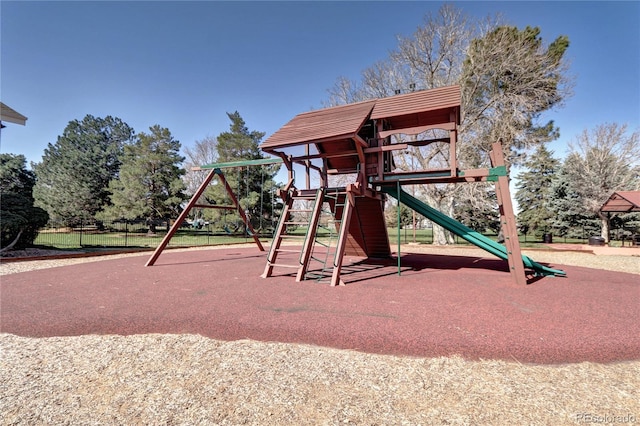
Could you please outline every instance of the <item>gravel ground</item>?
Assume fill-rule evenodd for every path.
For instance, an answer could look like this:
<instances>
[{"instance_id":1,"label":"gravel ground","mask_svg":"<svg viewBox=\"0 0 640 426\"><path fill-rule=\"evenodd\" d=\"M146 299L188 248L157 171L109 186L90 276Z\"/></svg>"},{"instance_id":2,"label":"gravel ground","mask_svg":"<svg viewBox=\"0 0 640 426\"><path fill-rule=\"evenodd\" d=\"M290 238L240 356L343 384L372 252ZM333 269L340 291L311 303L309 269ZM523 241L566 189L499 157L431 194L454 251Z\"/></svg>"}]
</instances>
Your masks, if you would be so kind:
<instances>
[{"instance_id":1,"label":"gravel ground","mask_svg":"<svg viewBox=\"0 0 640 426\"><path fill-rule=\"evenodd\" d=\"M479 424L632 424L640 422L640 361L610 364L583 363L557 366L543 366L491 360L471 361L460 358L417 358L376 355L304 345L242 341L224 342L193 335L81 336L33 339L4 334L0 336L0 424L68 424L254 424L258 425L319 424L406 425ZM536 261L640 273L638 257L598 256L583 253L534 251L529 253ZM113 256L104 257L0 263L0 275L82 262L107 260ZM401 250L481 256L483 252L468 248L441 248L409 246Z\"/></svg>"}]
</instances>

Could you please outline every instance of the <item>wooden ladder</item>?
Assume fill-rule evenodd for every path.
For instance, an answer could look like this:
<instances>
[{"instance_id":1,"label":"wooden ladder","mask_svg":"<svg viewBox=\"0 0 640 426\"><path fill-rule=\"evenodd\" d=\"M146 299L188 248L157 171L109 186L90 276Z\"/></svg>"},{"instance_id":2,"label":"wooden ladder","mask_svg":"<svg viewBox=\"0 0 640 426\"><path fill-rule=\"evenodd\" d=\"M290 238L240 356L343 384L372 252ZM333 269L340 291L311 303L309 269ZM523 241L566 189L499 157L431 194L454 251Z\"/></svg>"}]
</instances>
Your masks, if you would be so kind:
<instances>
[{"instance_id":1,"label":"wooden ladder","mask_svg":"<svg viewBox=\"0 0 640 426\"><path fill-rule=\"evenodd\" d=\"M317 227L325 231L323 234L317 232L313 241L307 265L301 272L304 272L304 278L319 281L326 279L331 279L336 263L336 258L338 254L337 242L342 230L343 216L344 208L347 202L347 196L345 192L337 189L327 191L324 198L329 206L329 210L323 209L320 216ZM311 262L316 263L319 267L309 271ZM323 225L322 219L325 219L327 225ZM320 247L320 251L315 249Z\"/></svg>"},{"instance_id":2,"label":"wooden ladder","mask_svg":"<svg viewBox=\"0 0 640 426\"><path fill-rule=\"evenodd\" d=\"M266 278L272 276L274 267L279 267L297 269L296 281L301 281L304 277L308 260L317 229L317 225L324 200L324 187L316 190L300 190L293 188L287 194L283 211L274 235L264 271L261 277ZM281 253L299 253L296 262L282 263L277 262L278 258ZM287 231L289 226L308 226L304 237L289 234ZM282 248L283 240L302 240L302 249ZM293 204L297 201L313 201L313 205L310 209L298 208ZM299 218L300 214L308 215L308 219Z\"/></svg>"}]
</instances>

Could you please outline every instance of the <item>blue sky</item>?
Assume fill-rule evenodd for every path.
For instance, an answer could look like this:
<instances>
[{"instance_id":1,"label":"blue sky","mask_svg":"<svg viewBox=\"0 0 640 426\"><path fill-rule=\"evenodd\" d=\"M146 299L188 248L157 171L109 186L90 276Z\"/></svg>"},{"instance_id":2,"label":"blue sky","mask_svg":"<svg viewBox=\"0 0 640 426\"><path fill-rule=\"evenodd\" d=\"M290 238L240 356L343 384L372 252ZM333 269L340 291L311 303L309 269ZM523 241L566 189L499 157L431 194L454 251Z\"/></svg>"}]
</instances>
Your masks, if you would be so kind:
<instances>
[{"instance_id":1,"label":"blue sky","mask_svg":"<svg viewBox=\"0 0 640 426\"><path fill-rule=\"evenodd\" d=\"M29 118L25 127L8 123L2 134L0 151L25 155L28 161L39 162L48 143L54 143L69 121L89 115L119 117L140 133L156 123L169 129L184 147L207 136L216 136L230 127L226 112L239 111L250 129L267 132L267 137L300 112L322 107L330 88L340 76L357 79L363 69L384 58L397 44L396 35L410 36L423 21L425 13L438 11L442 2L153 2L149 1L129 2L28 2L3 0L0 4L1 34L0 100ZM572 72L576 77L575 95L563 107L546 115L559 125L562 137L551 145L557 156L563 156L567 143L583 130L607 122L627 123L633 131L640 126L640 2L571 2L458 2L454 4L470 15L480 17L501 13L508 24L519 26L539 26L546 42L567 34L571 43L568 52Z\"/></svg>"}]
</instances>

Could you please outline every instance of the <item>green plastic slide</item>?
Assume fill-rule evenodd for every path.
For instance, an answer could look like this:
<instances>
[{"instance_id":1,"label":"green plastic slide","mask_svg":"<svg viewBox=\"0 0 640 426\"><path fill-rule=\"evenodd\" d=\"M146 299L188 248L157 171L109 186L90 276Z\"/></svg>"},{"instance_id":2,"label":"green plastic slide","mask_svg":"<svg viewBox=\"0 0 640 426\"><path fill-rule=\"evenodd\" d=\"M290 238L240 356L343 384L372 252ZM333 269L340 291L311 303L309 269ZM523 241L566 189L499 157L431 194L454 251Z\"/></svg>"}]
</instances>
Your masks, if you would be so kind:
<instances>
[{"instance_id":1,"label":"green plastic slide","mask_svg":"<svg viewBox=\"0 0 640 426\"><path fill-rule=\"evenodd\" d=\"M395 186L383 186L382 191L397 199L408 207L430 220L462 238L474 245L504 260L508 260L508 254L505 246L494 241L460 223L412 196L401 189L398 190ZM527 256L522 255L524 266L534 271L537 276L567 276L564 271L546 267L534 261Z\"/></svg>"}]
</instances>

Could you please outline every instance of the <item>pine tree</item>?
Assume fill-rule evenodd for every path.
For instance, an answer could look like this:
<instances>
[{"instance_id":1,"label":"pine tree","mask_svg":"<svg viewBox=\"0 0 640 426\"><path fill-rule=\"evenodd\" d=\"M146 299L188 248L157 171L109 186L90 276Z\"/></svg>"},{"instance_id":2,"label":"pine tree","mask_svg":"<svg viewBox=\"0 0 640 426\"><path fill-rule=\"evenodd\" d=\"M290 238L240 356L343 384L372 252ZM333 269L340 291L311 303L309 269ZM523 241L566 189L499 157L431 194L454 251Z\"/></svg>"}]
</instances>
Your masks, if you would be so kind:
<instances>
[{"instance_id":1,"label":"pine tree","mask_svg":"<svg viewBox=\"0 0 640 426\"><path fill-rule=\"evenodd\" d=\"M37 205L45 209L49 214L52 221L60 221L68 225L74 225L79 222L93 219L109 202L108 183L118 174L124 145L132 140L133 129L121 120L110 116L103 118L86 115L82 121L75 120L70 122L54 144L48 144L41 163L31 165L37 178L33 193Z\"/></svg>"},{"instance_id":2,"label":"pine tree","mask_svg":"<svg viewBox=\"0 0 640 426\"><path fill-rule=\"evenodd\" d=\"M7 250L12 247L21 248L32 244L36 237L39 229L48 223L48 214L42 209L34 206L34 200L32 195L35 179L34 173L26 169L26 158L22 155L6 154L2 153L0 159L0 247Z\"/></svg>"},{"instance_id":3,"label":"pine tree","mask_svg":"<svg viewBox=\"0 0 640 426\"><path fill-rule=\"evenodd\" d=\"M273 220L274 194L277 185L273 180L279 169L279 165L271 165L267 166L249 166L232 169L224 169L224 174L241 206L248 215L253 227L257 229L271 225ZM221 133L217 138L218 162L229 162L247 160L255 160L264 158L259 146L265 133L257 131L250 131L238 111L227 114L231 122L229 131ZM216 179L205 195L208 201L215 204L229 205L230 201L227 193ZM230 222L239 228L241 224L239 216L235 213L222 213L214 211L206 213L221 227Z\"/></svg>"},{"instance_id":4,"label":"pine tree","mask_svg":"<svg viewBox=\"0 0 640 426\"><path fill-rule=\"evenodd\" d=\"M112 205L105 210L105 216L110 218L145 219L151 233L155 232L158 221L175 218L179 215L181 203L185 200L184 189L184 184L181 178L185 171L179 166L185 158L179 155L180 142L174 139L168 129L156 125L151 127L149 134L142 132L137 135L136 143L125 146L123 161L120 171L119 178L111 181L109 187L113 194L111 198Z\"/></svg>"},{"instance_id":5,"label":"pine tree","mask_svg":"<svg viewBox=\"0 0 640 426\"><path fill-rule=\"evenodd\" d=\"M598 220L596 215L585 210L582 204L581 198L574 185L569 175L569 171L571 164L575 159L573 155L569 155L563 164L553 178L551 186L549 208L553 215L551 222L553 230L556 235L572 238L584 238L597 232L598 228Z\"/></svg>"},{"instance_id":6,"label":"pine tree","mask_svg":"<svg viewBox=\"0 0 640 426\"><path fill-rule=\"evenodd\" d=\"M508 26L498 26L481 38L472 40L468 49L460 82L462 87L464 119L460 130L462 135L462 156L472 167L479 150L484 153L488 152L492 143L501 139L508 164L519 164L524 158L522 151L556 139L560 135L553 121L540 122L541 114L559 104L569 92L565 64L562 59L569 45L567 36L560 36L545 47L538 28L528 26L522 30Z\"/></svg>"},{"instance_id":7,"label":"pine tree","mask_svg":"<svg viewBox=\"0 0 640 426\"><path fill-rule=\"evenodd\" d=\"M223 162L245 160L251 160L264 158L259 147L260 142L265 135L265 132L254 131L250 131L246 126L245 122L237 111L233 113L226 113L231 121L230 131L221 133L217 139L218 161Z\"/></svg>"},{"instance_id":8,"label":"pine tree","mask_svg":"<svg viewBox=\"0 0 640 426\"><path fill-rule=\"evenodd\" d=\"M519 207L518 220L519 226L539 237L550 228L551 222L554 215L550 207L552 181L560 166L559 160L553 157L553 152L548 150L544 144L538 146L535 152L524 164L527 171L520 173L517 177L518 181L515 197Z\"/></svg>"}]
</instances>

